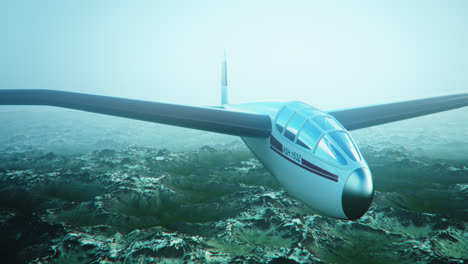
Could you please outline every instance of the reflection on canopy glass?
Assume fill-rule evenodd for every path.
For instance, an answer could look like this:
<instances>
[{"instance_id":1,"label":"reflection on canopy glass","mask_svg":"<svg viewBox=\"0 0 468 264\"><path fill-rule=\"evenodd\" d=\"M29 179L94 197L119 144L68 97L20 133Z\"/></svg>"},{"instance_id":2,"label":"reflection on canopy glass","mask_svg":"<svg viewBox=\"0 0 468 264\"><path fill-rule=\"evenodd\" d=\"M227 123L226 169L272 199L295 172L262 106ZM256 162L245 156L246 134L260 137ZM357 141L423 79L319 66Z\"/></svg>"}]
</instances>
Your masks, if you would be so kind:
<instances>
[{"instance_id":1,"label":"reflection on canopy glass","mask_svg":"<svg viewBox=\"0 0 468 264\"><path fill-rule=\"evenodd\" d=\"M333 130L343 130L343 127L342 127L334 120L328 117L322 116L320 116L313 119L313 120L318 126L326 131Z\"/></svg>"},{"instance_id":2,"label":"reflection on canopy glass","mask_svg":"<svg viewBox=\"0 0 468 264\"><path fill-rule=\"evenodd\" d=\"M329 135L341 148L347 155L349 158L355 161L360 161L361 159L357 149L353 143L350 137L346 132L342 131L334 131L329 133Z\"/></svg>"},{"instance_id":3,"label":"reflection on canopy glass","mask_svg":"<svg viewBox=\"0 0 468 264\"><path fill-rule=\"evenodd\" d=\"M308 149L313 150L322 133L322 132L319 128L314 125L309 121L307 121L303 127L299 135L296 143Z\"/></svg>"},{"instance_id":4,"label":"reflection on canopy glass","mask_svg":"<svg viewBox=\"0 0 468 264\"><path fill-rule=\"evenodd\" d=\"M278 116L276 122L277 128L281 134L282 132L283 134L283 130L290 118L294 113L295 111L289 107L287 107L283 109Z\"/></svg>"},{"instance_id":5,"label":"reflection on canopy glass","mask_svg":"<svg viewBox=\"0 0 468 264\"><path fill-rule=\"evenodd\" d=\"M297 113L295 113L288 123L287 127L284 133L284 136L292 141L294 141L295 137L305 120L305 118L299 114Z\"/></svg>"},{"instance_id":6,"label":"reflection on canopy glass","mask_svg":"<svg viewBox=\"0 0 468 264\"><path fill-rule=\"evenodd\" d=\"M334 161L338 161L340 164L345 165L347 164L346 160L338 150L330 141L327 137L328 136L324 136L321 140L316 149L315 153L320 156L329 160Z\"/></svg>"}]
</instances>

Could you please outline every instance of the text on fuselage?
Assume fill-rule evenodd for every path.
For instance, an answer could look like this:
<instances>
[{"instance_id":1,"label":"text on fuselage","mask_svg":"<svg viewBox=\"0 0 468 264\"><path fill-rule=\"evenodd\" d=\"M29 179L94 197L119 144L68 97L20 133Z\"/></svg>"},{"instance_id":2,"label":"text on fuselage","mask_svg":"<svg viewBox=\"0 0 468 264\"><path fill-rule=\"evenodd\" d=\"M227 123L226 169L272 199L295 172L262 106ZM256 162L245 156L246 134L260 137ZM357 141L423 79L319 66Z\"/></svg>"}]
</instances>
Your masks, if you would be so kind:
<instances>
[{"instance_id":1,"label":"text on fuselage","mask_svg":"<svg viewBox=\"0 0 468 264\"><path fill-rule=\"evenodd\" d=\"M296 152L292 151L288 148L284 146L283 147L282 153L291 159L300 163L302 162L302 158L301 155Z\"/></svg>"}]
</instances>

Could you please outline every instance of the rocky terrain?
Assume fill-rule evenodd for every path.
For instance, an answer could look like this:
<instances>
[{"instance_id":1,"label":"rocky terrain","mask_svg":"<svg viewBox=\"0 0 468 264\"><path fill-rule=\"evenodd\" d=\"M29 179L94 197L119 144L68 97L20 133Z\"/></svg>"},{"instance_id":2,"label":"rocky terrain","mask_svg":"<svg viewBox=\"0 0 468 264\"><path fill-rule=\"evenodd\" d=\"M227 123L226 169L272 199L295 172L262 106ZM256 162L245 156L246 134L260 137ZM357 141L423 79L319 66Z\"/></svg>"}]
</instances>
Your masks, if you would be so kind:
<instances>
[{"instance_id":1,"label":"rocky terrain","mask_svg":"<svg viewBox=\"0 0 468 264\"><path fill-rule=\"evenodd\" d=\"M377 192L371 210L358 221L343 221L321 216L289 196L274 179L250 153L234 144L228 148L219 150L206 146L191 152L176 152L135 146L117 150L105 149L82 155L65 156L33 150L21 152L2 152L0 158L1 254L11 262L56 263L265 263L461 263L468 257L467 209L468 199L468 164L421 160L411 156L404 149L389 151L366 149L365 154L373 168Z\"/></svg>"},{"instance_id":2,"label":"rocky terrain","mask_svg":"<svg viewBox=\"0 0 468 264\"><path fill-rule=\"evenodd\" d=\"M111 131L85 130L72 119L68 126L49 123L49 127L35 126L34 122L27 123L28 131L15 128L16 121L9 119L10 125L4 128L0 151L0 254L3 263L463 263L468 261L468 158L444 159L426 156L401 146L360 144L361 150L373 172L376 192L374 201L368 213L357 221L344 221L322 216L288 195L241 142L230 137L220 138L204 134L198 137L213 137L208 147L198 143L178 149L158 147L165 144L125 141L130 137L147 133L148 129L137 129L133 135L126 126ZM170 134L188 140L189 131ZM74 146L79 146L77 151L66 150Z\"/></svg>"}]
</instances>

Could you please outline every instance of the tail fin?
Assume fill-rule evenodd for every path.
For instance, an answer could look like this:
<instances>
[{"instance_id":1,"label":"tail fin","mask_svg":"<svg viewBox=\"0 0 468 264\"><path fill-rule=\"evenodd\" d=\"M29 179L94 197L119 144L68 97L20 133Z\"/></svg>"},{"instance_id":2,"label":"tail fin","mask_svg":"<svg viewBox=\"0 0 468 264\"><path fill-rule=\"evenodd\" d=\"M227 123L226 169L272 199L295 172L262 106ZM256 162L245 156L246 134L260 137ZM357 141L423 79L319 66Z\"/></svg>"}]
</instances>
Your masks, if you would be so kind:
<instances>
[{"instance_id":1,"label":"tail fin","mask_svg":"<svg viewBox=\"0 0 468 264\"><path fill-rule=\"evenodd\" d=\"M224 50L224 59L222 63L222 72L221 91L221 105L228 104L228 98L227 79L227 66L226 57L226 53Z\"/></svg>"}]
</instances>

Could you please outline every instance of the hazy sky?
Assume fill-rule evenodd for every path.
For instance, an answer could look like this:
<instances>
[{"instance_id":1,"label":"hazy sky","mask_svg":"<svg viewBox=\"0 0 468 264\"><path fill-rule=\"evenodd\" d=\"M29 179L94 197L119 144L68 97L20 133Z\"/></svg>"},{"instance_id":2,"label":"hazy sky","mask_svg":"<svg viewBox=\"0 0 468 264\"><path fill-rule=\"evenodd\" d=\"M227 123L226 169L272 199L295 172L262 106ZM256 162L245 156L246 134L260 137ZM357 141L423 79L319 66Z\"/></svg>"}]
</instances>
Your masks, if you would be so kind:
<instances>
[{"instance_id":1,"label":"hazy sky","mask_svg":"<svg viewBox=\"0 0 468 264\"><path fill-rule=\"evenodd\" d=\"M95 0L65 1L35 1L1 0L0 5L0 89L56 89L193 105L217 105L220 100L220 81L223 50L227 50L230 102L235 103L272 99L279 100L301 100L323 109L339 108L468 91L468 1L462 1L262 1L99 1Z\"/></svg>"}]
</instances>

